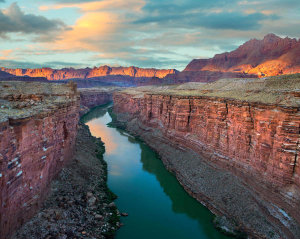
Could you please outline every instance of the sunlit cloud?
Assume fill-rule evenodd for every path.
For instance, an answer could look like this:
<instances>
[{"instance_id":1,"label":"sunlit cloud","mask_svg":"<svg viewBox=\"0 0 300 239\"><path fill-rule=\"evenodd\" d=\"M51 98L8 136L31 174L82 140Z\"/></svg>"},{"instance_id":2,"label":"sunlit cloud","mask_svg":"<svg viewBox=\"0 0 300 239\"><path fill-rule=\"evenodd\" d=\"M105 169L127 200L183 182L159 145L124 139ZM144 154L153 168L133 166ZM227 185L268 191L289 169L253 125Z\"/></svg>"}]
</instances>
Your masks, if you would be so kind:
<instances>
[{"instance_id":1,"label":"sunlit cloud","mask_svg":"<svg viewBox=\"0 0 300 239\"><path fill-rule=\"evenodd\" d=\"M104 11L102 10L111 11L115 11L128 10L136 12L140 12L142 8L145 4L145 2L141 0L130 0L126 1L122 0L104 0L100 1L95 1L84 3L70 3L58 4L46 5L40 6L40 10L44 11L51 10L56 10L64 8L77 8L81 10L83 12L87 12L100 11L98 10Z\"/></svg>"},{"instance_id":2,"label":"sunlit cloud","mask_svg":"<svg viewBox=\"0 0 300 239\"><path fill-rule=\"evenodd\" d=\"M16 57L12 56L13 50L9 49L10 50L0 50L0 60L7 60L16 59L14 58Z\"/></svg>"}]
</instances>

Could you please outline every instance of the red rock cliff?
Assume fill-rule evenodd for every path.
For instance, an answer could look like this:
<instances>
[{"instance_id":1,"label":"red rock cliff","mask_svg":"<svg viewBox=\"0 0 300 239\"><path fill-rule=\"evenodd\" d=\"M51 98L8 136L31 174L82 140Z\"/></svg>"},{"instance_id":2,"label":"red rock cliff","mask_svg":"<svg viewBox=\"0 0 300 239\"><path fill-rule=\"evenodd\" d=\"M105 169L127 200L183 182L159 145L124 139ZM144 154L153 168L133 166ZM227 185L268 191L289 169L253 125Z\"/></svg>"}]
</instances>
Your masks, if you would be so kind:
<instances>
[{"instance_id":1,"label":"red rock cliff","mask_svg":"<svg viewBox=\"0 0 300 239\"><path fill-rule=\"evenodd\" d=\"M158 129L166 139L181 148L189 148L201 155L211 163L227 169L245 180L246 184L257 192L268 201L272 202L285 210L300 223L300 217L298 213L300 209L300 167L299 163L300 153L300 107L298 87L300 83L299 78L294 85L296 92L287 88L294 82L288 79L285 83L285 87L277 85L285 79L268 79L268 82L263 80L243 81L237 84L236 80L216 82L215 87L223 90L214 90L212 85L200 85L200 89L191 89L189 85L182 92L180 89L167 91L163 88L157 88L153 89L145 88L114 93L114 112L118 115L126 115L125 121L140 122L146 133L152 128ZM261 88L263 83L267 90L272 83L274 88L259 93L256 84ZM271 95L279 95L270 101ZM181 172L184 176L190 172ZM281 93L279 88L286 92ZM239 90L234 91L234 87Z\"/></svg>"},{"instance_id":2,"label":"red rock cliff","mask_svg":"<svg viewBox=\"0 0 300 239\"><path fill-rule=\"evenodd\" d=\"M41 204L47 192L49 184L52 179L59 171L64 163L72 157L75 139L77 132L77 127L79 112L79 96L76 91L76 87L72 85L62 85L43 83L0 82L0 102L1 107L0 120L0 221L0 239L7 239L15 230L35 213Z\"/></svg>"}]
</instances>

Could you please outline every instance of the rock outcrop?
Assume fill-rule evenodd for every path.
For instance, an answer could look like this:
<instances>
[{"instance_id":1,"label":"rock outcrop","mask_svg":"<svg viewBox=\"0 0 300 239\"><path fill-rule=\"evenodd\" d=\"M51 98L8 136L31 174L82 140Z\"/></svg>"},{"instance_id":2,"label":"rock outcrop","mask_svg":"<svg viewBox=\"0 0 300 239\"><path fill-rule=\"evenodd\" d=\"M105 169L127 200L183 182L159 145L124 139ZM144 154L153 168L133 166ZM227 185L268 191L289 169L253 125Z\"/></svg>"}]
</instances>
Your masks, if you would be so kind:
<instances>
[{"instance_id":1,"label":"rock outcrop","mask_svg":"<svg viewBox=\"0 0 300 239\"><path fill-rule=\"evenodd\" d=\"M118 119L124 123L129 131L138 135L157 151L168 168L173 171L186 190L218 215L223 215L234 220L239 227L250 235L261 238L298 238L300 234L300 218L298 212L300 208L300 168L299 164L300 146L300 75L265 79L221 80L211 84L193 83L172 87L146 87L122 91L114 93L114 110Z\"/></svg>"},{"instance_id":2,"label":"rock outcrop","mask_svg":"<svg viewBox=\"0 0 300 239\"><path fill-rule=\"evenodd\" d=\"M158 69L150 68L146 69L135 67L116 67L102 66L100 67L80 69L69 68L59 69L44 68L36 69L15 69L1 68L1 71L17 76L43 77L47 78L49 80L56 80L79 79L86 79L107 76L121 75L122 76L128 76L136 78L154 78L152 77L163 78L169 74L173 74L177 72L176 70L172 69L164 70L166 69Z\"/></svg>"},{"instance_id":3,"label":"rock outcrop","mask_svg":"<svg viewBox=\"0 0 300 239\"><path fill-rule=\"evenodd\" d=\"M168 81L183 82L195 81L200 82L211 82L222 78L235 77L257 77L274 76L278 75L300 73L300 40L288 38L281 38L273 34L268 34L261 40L253 39L245 43L235 50L233 51L215 55L212 59L195 59L189 63L183 72L166 77L170 80Z\"/></svg>"},{"instance_id":4,"label":"rock outcrop","mask_svg":"<svg viewBox=\"0 0 300 239\"><path fill-rule=\"evenodd\" d=\"M77 93L76 86L72 84L63 85L43 83L23 82L0 82L0 105L1 109L0 114L0 223L1 239L5 239L21 225L34 215L40 206L47 193L49 185L52 179L59 171L65 162L69 160L73 154L79 116L79 94Z\"/></svg>"}]
</instances>

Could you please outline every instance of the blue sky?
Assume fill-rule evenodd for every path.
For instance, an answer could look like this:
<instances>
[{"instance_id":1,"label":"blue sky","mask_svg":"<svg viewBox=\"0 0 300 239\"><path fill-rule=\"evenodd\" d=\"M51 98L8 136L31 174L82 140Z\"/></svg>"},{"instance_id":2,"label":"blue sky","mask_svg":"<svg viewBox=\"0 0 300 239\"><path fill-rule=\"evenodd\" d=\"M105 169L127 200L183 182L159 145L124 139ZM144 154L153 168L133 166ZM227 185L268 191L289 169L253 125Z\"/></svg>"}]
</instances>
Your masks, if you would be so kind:
<instances>
[{"instance_id":1,"label":"blue sky","mask_svg":"<svg viewBox=\"0 0 300 239\"><path fill-rule=\"evenodd\" d=\"M0 0L0 66L9 67L40 67L47 66L56 68L67 67L92 67L106 64L114 66L115 65L164 68L175 68L181 70L194 58L204 58L211 57L215 54L232 50L244 42L252 38L260 38L269 33L274 33L283 37L299 38L300 20L300 0L266 0L262 1L250 0L217 0L211 1L197 0L104 0L98 1L88 0L84 1L76 0L22 0L16 1Z\"/></svg>"}]
</instances>

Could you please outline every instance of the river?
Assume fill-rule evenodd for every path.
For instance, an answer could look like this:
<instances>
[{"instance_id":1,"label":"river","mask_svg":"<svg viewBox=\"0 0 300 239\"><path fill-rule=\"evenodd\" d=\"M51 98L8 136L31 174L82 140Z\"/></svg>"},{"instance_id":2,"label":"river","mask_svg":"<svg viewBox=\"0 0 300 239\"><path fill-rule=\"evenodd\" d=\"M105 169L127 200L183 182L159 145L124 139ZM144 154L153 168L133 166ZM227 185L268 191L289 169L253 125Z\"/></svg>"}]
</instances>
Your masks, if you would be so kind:
<instances>
[{"instance_id":1,"label":"river","mask_svg":"<svg viewBox=\"0 0 300 239\"><path fill-rule=\"evenodd\" d=\"M173 175L166 170L163 164L154 151L149 148L146 144L138 140L124 131L113 127L108 127L107 124L111 122L111 118L107 110L109 106L105 106L95 108L82 119L89 127L93 136L100 137L105 144L106 151L104 155L104 159L108 164L108 186L119 197L115 202L118 208L122 212L126 212L130 216L121 218L123 225L116 234L115 239L206 239L222 239L229 238L224 235L215 229L212 223L213 215L210 211L186 193Z\"/></svg>"}]
</instances>

